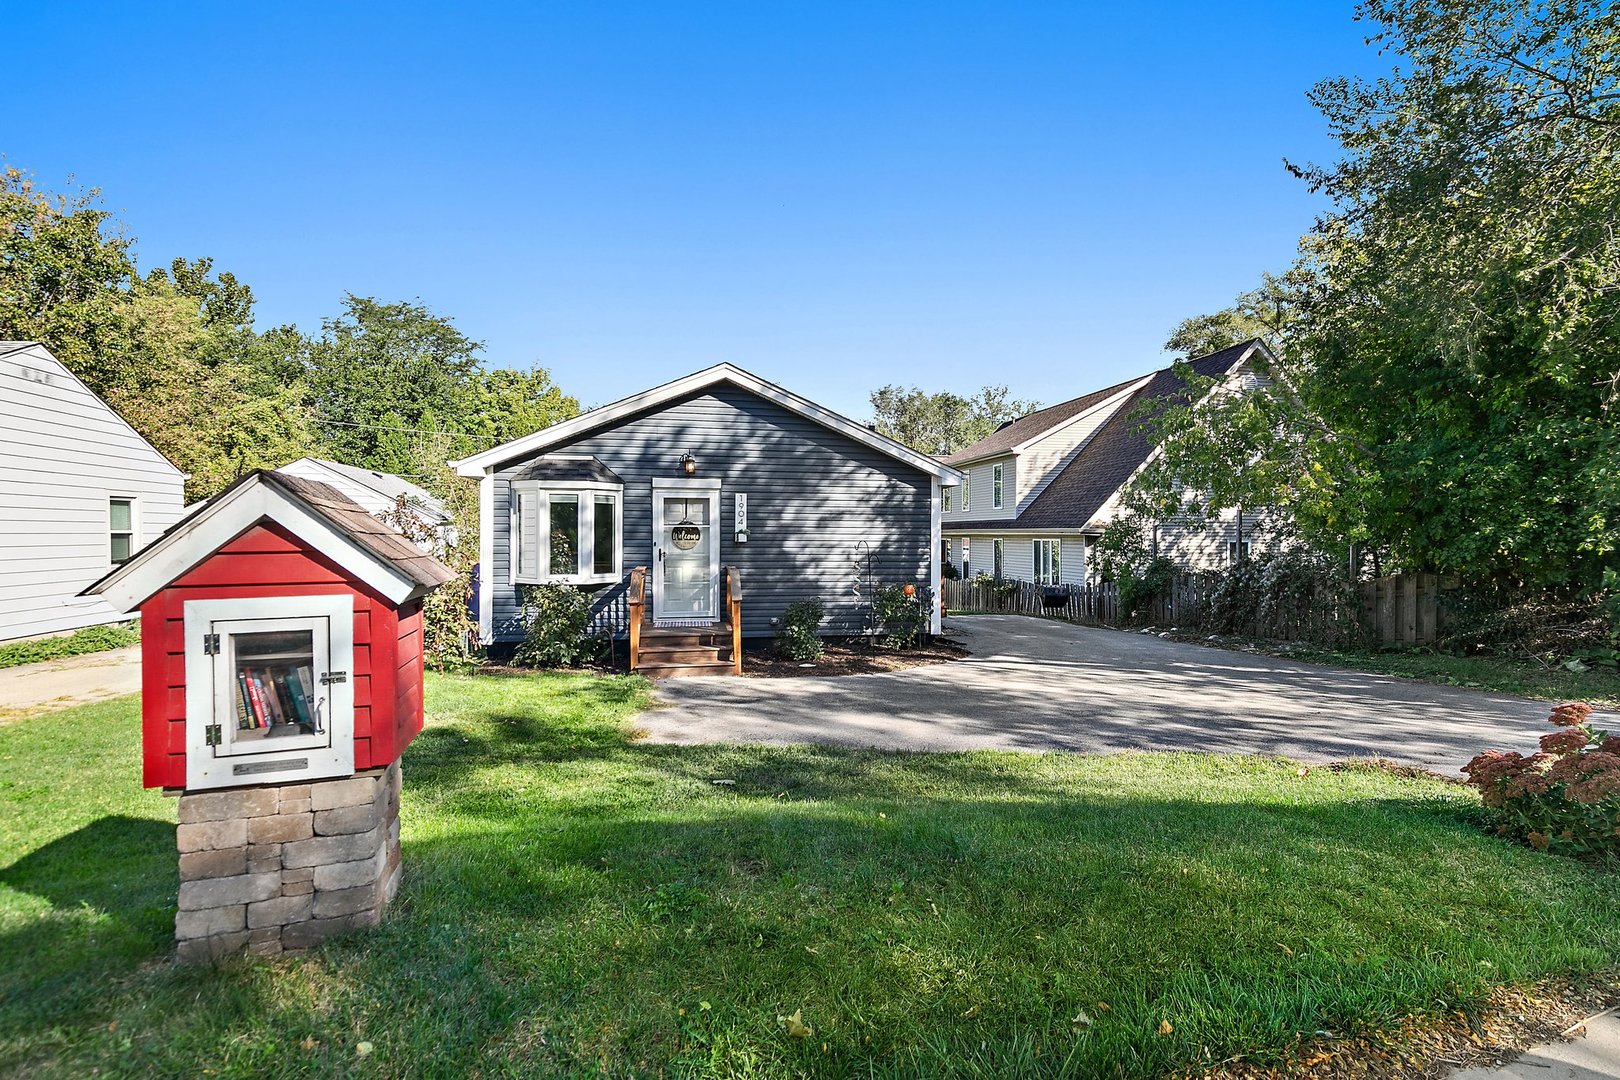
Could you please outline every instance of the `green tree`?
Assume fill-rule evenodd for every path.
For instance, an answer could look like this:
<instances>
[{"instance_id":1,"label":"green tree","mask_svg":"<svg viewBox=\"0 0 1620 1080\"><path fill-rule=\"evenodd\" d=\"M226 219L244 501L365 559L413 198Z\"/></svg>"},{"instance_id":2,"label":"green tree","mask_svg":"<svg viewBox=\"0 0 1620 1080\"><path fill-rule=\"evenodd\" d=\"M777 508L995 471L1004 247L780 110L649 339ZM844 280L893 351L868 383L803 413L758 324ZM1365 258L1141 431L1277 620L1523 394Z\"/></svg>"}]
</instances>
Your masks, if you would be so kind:
<instances>
[{"instance_id":1,"label":"green tree","mask_svg":"<svg viewBox=\"0 0 1620 1080\"><path fill-rule=\"evenodd\" d=\"M529 434L578 415L579 405L577 399L562 392L545 368L534 366L526 371L502 368L480 372L474 382L470 421L465 431L479 439L480 447L507 441Z\"/></svg>"},{"instance_id":2,"label":"green tree","mask_svg":"<svg viewBox=\"0 0 1620 1080\"><path fill-rule=\"evenodd\" d=\"M137 272L130 253L132 239L115 227L108 212L101 208L98 190L53 194L40 190L30 176L11 166L0 172L0 339L40 341L93 389L98 391L116 368L130 328L125 300Z\"/></svg>"},{"instance_id":3,"label":"green tree","mask_svg":"<svg viewBox=\"0 0 1620 1080\"><path fill-rule=\"evenodd\" d=\"M908 389L895 385L887 385L871 393L869 398L874 412L873 429L884 435L921 452L937 456L949 455L992 433L1002 424L1040 407L1038 402L1011 399L1007 386L990 386L967 398L948 392L929 394L914 386Z\"/></svg>"},{"instance_id":4,"label":"green tree","mask_svg":"<svg viewBox=\"0 0 1620 1080\"><path fill-rule=\"evenodd\" d=\"M1233 306L1211 314L1196 316L1183 320L1172 332L1164 347L1186 359L1207 355L1251 339L1260 339L1275 350L1279 348L1296 316L1296 293L1300 283L1297 271L1280 278L1265 274L1259 288L1241 294Z\"/></svg>"},{"instance_id":5,"label":"green tree","mask_svg":"<svg viewBox=\"0 0 1620 1080\"><path fill-rule=\"evenodd\" d=\"M351 294L345 297L341 316L324 321L322 335L309 344L304 377L327 453L344 462L383 468L378 456L383 432L404 427L422 429L424 417L437 417L453 431L474 411L474 387L481 372L478 356L483 346L460 332L449 319L416 302L385 303Z\"/></svg>"},{"instance_id":6,"label":"green tree","mask_svg":"<svg viewBox=\"0 0 1620 1080\"><path fill-rule=\"evenodd\" d=\"M1293 352L1304 402L1362 456L1361 508L1368 532L1386 538L1402 563L1533 585L1594 585L1620 549L1620 244L1614 227L1620 207L1620 12L1611 4L1573 0L1368 0L1358 11L1398 66L1378 81L1328 79L1311 92L1344 152L1333 165L1295 169L1336 204L1305 240L1301 270L1308 275Z\"/></svg>"}]
</instances>

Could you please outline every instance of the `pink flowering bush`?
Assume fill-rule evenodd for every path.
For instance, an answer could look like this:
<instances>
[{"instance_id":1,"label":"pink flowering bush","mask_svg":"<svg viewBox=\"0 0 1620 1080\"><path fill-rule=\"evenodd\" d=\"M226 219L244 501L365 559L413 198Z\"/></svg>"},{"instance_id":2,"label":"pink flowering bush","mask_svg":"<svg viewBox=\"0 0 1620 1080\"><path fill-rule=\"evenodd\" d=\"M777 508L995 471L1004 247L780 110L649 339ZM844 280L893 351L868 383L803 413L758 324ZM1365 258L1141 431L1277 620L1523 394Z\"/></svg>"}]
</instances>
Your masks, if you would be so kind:
<instances>
[{"instance_id":1,"label":"pink flowering bush","mask_svg":"<svg viewBox=\"0 0 1620 1080\"><path fill-rule=\"evenodd\" d=\"M1499 833L1520 837L1538 849L1578 855L1620 852L1620 738L1591 727L1592 707L1582 703L1565 703L1556 707L1548 721L1559 729L1541 738L1539 752L1529 755L1491 750L1476 756L1463 770L1497 820Z\"/></svg>"}]
</instances>

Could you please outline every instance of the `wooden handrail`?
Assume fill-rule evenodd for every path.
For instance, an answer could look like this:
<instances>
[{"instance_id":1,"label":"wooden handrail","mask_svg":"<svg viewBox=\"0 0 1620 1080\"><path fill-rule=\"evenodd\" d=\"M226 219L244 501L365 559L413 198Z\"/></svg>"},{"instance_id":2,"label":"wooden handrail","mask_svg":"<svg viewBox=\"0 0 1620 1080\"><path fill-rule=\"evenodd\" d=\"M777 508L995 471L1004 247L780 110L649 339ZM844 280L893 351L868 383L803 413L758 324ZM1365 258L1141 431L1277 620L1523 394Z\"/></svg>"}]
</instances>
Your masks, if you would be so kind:
<instances>
[{"instance_id":1,"label":"wooden handrail","mask_svg":"<svg viewBox=\"0 0 1620 1080\"><path fill-rule=\"evenodd\" d=\"M639 566L632 569L627 590L627 599L629 622L629 667L631 671L637 670L639 665L639 654L640 632L644 615L645 587L647 567Z\"/></svg>"},{"instance_id":2,"label":"wooden handrail","mask_svg":"<svg viewBox=\"0 0 1620 1080\"><path fill-rule=\"evenodd\" d=\"M740 572L737 567L731 566L724 569L725 602L731 630L734 675L742 675L742 620L741 609L742 593L740 581Z\"/></svg>"}]
</instances>

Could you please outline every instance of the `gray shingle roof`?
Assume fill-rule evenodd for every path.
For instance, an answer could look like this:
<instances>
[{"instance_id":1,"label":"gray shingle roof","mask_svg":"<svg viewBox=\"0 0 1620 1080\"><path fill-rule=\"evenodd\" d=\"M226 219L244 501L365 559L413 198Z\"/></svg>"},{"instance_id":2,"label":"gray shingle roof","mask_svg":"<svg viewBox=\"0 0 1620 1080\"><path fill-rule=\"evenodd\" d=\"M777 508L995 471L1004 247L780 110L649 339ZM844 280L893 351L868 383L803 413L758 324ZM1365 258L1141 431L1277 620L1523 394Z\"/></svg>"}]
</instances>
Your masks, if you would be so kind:
<instances>
[{"instance_id":1,"label":"gray shingle roof","mask_svg":"<svg viewBox=\"0 0 1620 1080\"><path fill-rule=\"evenodd\" d=\"M1122 390L1136 380L1128 380L1110 387L1024 415L1003 425L990 435L942 459L947 464L955 466L987 457L1010 452L1012 448L1035 438L1071 419Z\"/></svg>"},{"instance_id":2,"label":"gray shingle roof","mask_svg":"<svg viewBox=\"0 0 1620 1080\"><path fill-rule=\"evenodd\" d=\"M990 527L999 530L1022 531L1048 529L1082 528L1147 459L1154 445L1140 429L1139 409L1156 401L1167 402L1185 394L1187 386L1171 367L1154 372L1147 383L1124 401L1032 503L1011 522L951 520L946 529ZM1192 371L1207 378L1228 374L1256 342L1249 340L1191 361ZM1088 396L1101 400L1127 383Z\"/></svg>"},{"instance_id":3,"label":"gray shingle roof","mask_svg":"<svg viewBox=\"0 0 1620 1080\"><path fill-rule=\"evenodd\" d=\"M511 478L515 480L590 482L622 485L623 480L596 457L577 457L540 457Z\"/></svg>"}]
</instances>

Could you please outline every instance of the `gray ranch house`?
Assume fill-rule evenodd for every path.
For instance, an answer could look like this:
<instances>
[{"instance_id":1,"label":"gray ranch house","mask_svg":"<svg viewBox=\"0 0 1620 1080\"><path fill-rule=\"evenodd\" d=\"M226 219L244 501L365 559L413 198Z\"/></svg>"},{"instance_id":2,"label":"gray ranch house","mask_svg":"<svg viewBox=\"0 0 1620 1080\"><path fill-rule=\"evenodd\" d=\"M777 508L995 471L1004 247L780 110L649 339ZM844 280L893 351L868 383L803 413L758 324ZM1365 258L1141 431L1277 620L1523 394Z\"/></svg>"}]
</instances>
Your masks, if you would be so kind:
<instances>
[{"instance_id":1,"label":"gray ranch house","mask_svg":"<svg viewBox=\"0 0 1620 1080\"><path fill-rule=\"evenodd\" d=\"M985 438L944 459L965 474L961 487L947 494L943 515L944 557L961 577L986 576L1053 586L1086 583L1095 571L1090 548L1119 511L1124 490L1157 451L1135 419L1143 405L1184 396L1187 388L1172 366L1018 417ZM1212 523L1161 522L1149 539L1152 550L1191 570L1222 569L1251 551L1256 517L1228 512ZM1244 392L1266 380L1266 365L1274 359L1262 341L1252 340L1188 361L1195 374L1219 380L1213 392Z\"/></svg>"},{"instance_id":2,"label":"gray ranch house","mask_svg":"<svg viewBox=\"0 0 1620 1080\"><path fill-rule=\"evenodd\" d=\"M741 638L773 636L788 603L818 597L827 606L822 635L854 635L869 631L871 594L879 584L913 584L937 633L943 496L961 481L957 470L733 365L722 363L450 464L458 474L480 480L481 580L477 601L480 629L487 644L521 639L520 587L555 582L589 591L598 626L631 641L632 664L651 674L718 674L740 669Z\"/></svg>"}]
</instances>

